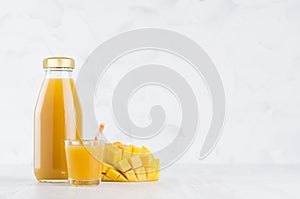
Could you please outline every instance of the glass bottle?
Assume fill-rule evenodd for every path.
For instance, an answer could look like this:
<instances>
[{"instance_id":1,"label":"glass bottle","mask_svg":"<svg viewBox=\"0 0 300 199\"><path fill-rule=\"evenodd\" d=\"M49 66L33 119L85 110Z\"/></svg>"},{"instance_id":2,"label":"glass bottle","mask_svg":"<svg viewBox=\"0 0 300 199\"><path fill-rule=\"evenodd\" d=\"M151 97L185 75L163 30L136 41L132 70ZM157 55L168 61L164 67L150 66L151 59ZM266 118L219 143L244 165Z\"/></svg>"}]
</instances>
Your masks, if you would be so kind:
<instances>
[{"instance_id":1,"label":"glass bottle","mask_svg":"<svg viewBox=\"0 0 300 199\"><path fill-rule=\"evenodd\" d=\"M64 142L65 140L69 139L73 140L80 139L81 134L82 116L81 110L73 79L72 78L72 72L74 68L74 59L63 57L51 57L44 59L43 64L46 74L40 90L35 109L34 118L34 172L37 179L42 182L53 182L66 181L68 178L68 174Z\"/></svg>"}]
</instances>

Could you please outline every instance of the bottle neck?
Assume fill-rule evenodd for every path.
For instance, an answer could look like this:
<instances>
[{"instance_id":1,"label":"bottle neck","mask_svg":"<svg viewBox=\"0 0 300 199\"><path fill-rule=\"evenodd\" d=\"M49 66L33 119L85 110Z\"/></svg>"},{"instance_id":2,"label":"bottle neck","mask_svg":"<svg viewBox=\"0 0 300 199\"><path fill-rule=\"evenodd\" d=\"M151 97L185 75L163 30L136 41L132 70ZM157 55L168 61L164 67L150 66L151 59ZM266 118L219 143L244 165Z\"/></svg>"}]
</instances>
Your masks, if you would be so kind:
<instances>
[{"instance_id":1,"label":"bottle neck","mask_svg":"<svg viewBox=\"0 0 300 199\"><path fill-rule=\"evenodd\" d=\"M71 79L72 77L72 69L70 68L47 68L49 69L45 69L46 75L45 79L46 78L51 79L63 79L61 78L67 79Z\"/></svg>"}]
</instances>

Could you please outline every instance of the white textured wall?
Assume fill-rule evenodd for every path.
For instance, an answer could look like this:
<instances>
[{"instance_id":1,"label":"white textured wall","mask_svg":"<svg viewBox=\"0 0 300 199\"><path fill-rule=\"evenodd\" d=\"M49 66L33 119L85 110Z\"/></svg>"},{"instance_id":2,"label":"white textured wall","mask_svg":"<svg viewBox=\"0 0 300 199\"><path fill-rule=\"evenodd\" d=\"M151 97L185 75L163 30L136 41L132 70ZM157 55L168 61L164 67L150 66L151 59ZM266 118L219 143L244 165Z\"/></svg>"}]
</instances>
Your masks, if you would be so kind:
<instances>
[{"instance_id":1,"label":"white textured wall","mask_svg":"<svg viewBox=\"0 0 300 199\"><path fill-rule=\"evenodd\" d=\"M0 2L0 122L1 128L0 163L18 163L31 164L33 151L33 112L39 88L43 78L41 60L46 56L62 55L74 57L79 68L92 50L102 42L114 35L121 32L143 27L155 27L171 29L186 35L201 45L212 59L218 69L223 80L227 97L227 116L223 136L214 152L203 163L300 163L300 35L300 1L294 0L177 0L129 1L116 0L88 1L73 0L63 1L48 0L40 1L36 0L18 1L11 0ZM200 84L197 96L200 101L201 132L205 132L209 123L210 112L207 92L191 73L188 81ZM194 162L199 151L204 135L200 133L192 147L181 161ZM105 101L111 93L108 73L106 91L104 87L95 110L105 110ZM143 107L148 98L142 97L151 91L165 95L163 91L150 89L145 93L138 93L132 104ZM132 117L143 122L144 113L132 106ZM178 122L176 114L178 110L171 107L168 120L172 123ZM111 125L109 114L105 116L97 112L97 116ZM161 62L177 65L177 61L164 57ZM110 125L106 131L116 132L116 128ZM169 96L164 96L161 103L165 104ZM116 138L117 134L112 133L110 138ZM136 63L132 60L124 63ZM190 75L188 69L185 75ZM171 97L168 102L173 103Z\"/></svg>"}]
</instances>

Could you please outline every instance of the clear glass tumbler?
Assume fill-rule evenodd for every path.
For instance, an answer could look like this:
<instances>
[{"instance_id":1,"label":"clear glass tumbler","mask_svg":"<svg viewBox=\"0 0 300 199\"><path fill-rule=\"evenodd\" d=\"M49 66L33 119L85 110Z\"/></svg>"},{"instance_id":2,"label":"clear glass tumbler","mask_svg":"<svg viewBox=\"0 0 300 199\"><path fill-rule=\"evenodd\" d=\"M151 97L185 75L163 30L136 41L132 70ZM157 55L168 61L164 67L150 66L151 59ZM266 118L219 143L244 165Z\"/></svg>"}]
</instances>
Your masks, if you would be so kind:
<instances>
[{"instance_id":1,"label":"clear glass tumbler","mask_svg":"<svg viewBox=\"0 0 300 199\"><path fill-rule=\"evenodd\" d=\"M67 160L68 175L69 181L71 185L85 186L92 185L99 185L101 182L101 175L103 159L104 149L104 141L100 140L65 140L65 148Z\"/></svg>"}]
</instances>

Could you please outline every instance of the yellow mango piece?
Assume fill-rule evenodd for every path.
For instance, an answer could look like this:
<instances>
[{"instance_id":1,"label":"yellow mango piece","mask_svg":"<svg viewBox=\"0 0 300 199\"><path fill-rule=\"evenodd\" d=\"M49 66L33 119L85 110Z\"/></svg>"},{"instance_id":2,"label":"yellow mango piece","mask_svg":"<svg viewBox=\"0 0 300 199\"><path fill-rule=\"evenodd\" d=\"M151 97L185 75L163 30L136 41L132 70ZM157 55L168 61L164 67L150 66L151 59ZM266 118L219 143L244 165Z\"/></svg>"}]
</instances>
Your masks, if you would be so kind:
<instances>
[{"instance_id":1,"label":"yellow mango piece","mask_svg":"<svg viewBox=\"0 0 300 199\"><path fill-rule=\"evenodd\" d=\"M131 157L132 155L132 149L133 151L132 147L127 145L123 145L122 148L122 159L126 159Z\"/></svg>"},{"instance_id":2,"label":"yellow mango piece","mask_svg":"<svg viewBox=\"0 0 300 199\"><path fill-rule=\"evenodd\" d=\"M136 182L137 180L137 178L133 170L130 170L124 173L124 174L128 180L128 181L132 182Z\"/></svg>"},{"instance_id":3,"label":"yellow mango piece","mask_svg":"<svg viewBox=\"0 0 300 199\"><path fill-rule=\"evenodd\" d=\"M137 155L141 153L141 149L140 148L133 145L129 145L132 146L132 155Z\"/></svg>"},{"instance_id":4,"label":"yellow mango piece","mask_svg":"<svg viewBox=\"0 0 300 199\"><path fill-rule=\"evenodd\" d=\"M120 175L117 179L118 182L128 182L127 178L126 178L122 175Z\"/></svg>"},{"instance_id":5,"label":"yellow mango piece","mask_svg":"<svg viewBox=\"0 0 300 199\"><path fill-rule=\"evenodd\" d=\"M103 175L102 180L103 181L114 181L112 179L105 175Z\"/></svg>"},{"instance_id":6,"label":"yellow mango piece","mask_svg":"<svg viewBox=\"0 0 300 199\"><path fill-rule=\"evenodd\" d=\"M138 181L146 181L147 180L146 173L144 167L142 167L134 169L135 173L137 177Z\"/></svg>"},{"instance_id":7,"label":"yellow mango piece","mask_svg":"<svg viewBox=\"0 0 300 199\"><path fill-rule=\"evenodd\" d=\"M132 155L132 153L127 151L124 151L123 149L122 157L123 159L127 159L131 157Z\"/></svg>"},{"instance_id":8,"label":"yellow mango piece","mask_svg":"<svg viewBox=\"0 0 300 199\"><path fill-rule=\"evenodd\" d=\"M156 177L157 173L155 168L145 168L147 180L149 181L153 181L157 179Z\"/></svg>"},{"instance_id":9,"label":"yellow mango piece","mask_svg":"<svg viewBox=\"0 0 300 199\"><path fill-rule=\"evenodd\" d=\"M124 149L130 147L130 146L123 144L117 146L119 147L119 148L123 150Z\"/></svg>"},{"instance_id":10,"label":"yellow mango piece","mask_svg":"<svg viewBox=\"0 0 300 199\"><path fill-rule=\"evenodd\" d=\"M118 141L116 142L114 142L113 145L118 147L118 146L122 145L122 143Z\"/></svg>"},{"instance_id":11,"label":"yellow mango piece","mask_svg":"<svg viewBox=\"0 0 300 199\"><path fill-rule=\"evenodd\" d=\"M158 159L154 159L154 168L156 169L155 180L158 180L159 179L160 167L160 160Z\"/></svg>"},{"instance_id":12,"label":"yellow mango piece","mask_svg":"<svg viewBox=\"0 0 300 199\"><path fill-rule=\"evenodd\" d=\"M129 162L132 169L135 169L142 166L143 165L141 160L140 157L141 156L132 156L132 157L128 159L128 163Z\"/></svg>"},{"instance_id":13,"label":"yellow mango piece","mask_svg":"<svg viewBox=\"0 0 300 199\"><path fill-rule=\"evenodd\" d=\"M103 160L104 162L108 162L108 155L109 147L112 145L108 143L105 143L104 148L104 153Z\"/></svg>"},{"instance_id":14,"label":"yellow mango piece","mask_svg":"<svg viewBox=\"0 0 300 199\"><path fill-rule=\"evenodd\" d=\"M145 153L147 154L142 154L141 153L140 158L144 167L154 167L154 158L153 154L149 153Z\"/></svg>"},{"instance_id":15,"label":"yellow mango piece","mask_svg":"<svg viewBox=\"0 0 300 199\"><path fill-rule=\"evenodd\" d=\"M141 149L141 153L151 153L149 149L144 146L142 146Z\"/></svg>"},{"instance_id":16,"label":"yellow mango piece","mask_svg":"<svg viewBox=\"0 0 300 199\"><path fill-rule=\"evenodd\" d=\"M123 159L116 164L117 169L121 171L121 172L125 172L131 169L131 167L128 161L126 160L128 159Z\"/></svg>"},{"instance_id":17,"label":"yellow mango piece","mask_svg":"<svg viewBox=\"0 0 300 199\"><path fill-rule=\"evenodd\" d=\"M103 162L102 165L102 173L108 173L106 172L110 169L108 168L114 168L112 166L108 164Z\"/></svg>"},{"instance_id":18,"label":"yellow mango piece","mask_svg":"<svg viewBox=\"0 0 300 199\"><path fill-rule=\"evenodd\" d=\"M104 160L105 162L110 164L114 166L118 162L122 159L122 150L115 146L111 144L112 145L107 145L105 149L105 160Z\"/></svg>"},{"instance_id":19,"label":"yellow mango piece","mask_svg":"<svg viewBox=\"0 0 300 199\"><path fill-rule=\"evenodd\" d=\"M117 171L117 170L110 168L106 174L106 176L107 176L112 179L112 180L117 181L117 178L122 174Z\"/></svg>"}]
</instances>

